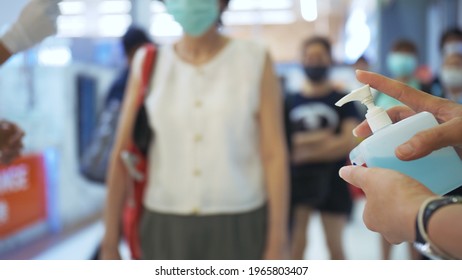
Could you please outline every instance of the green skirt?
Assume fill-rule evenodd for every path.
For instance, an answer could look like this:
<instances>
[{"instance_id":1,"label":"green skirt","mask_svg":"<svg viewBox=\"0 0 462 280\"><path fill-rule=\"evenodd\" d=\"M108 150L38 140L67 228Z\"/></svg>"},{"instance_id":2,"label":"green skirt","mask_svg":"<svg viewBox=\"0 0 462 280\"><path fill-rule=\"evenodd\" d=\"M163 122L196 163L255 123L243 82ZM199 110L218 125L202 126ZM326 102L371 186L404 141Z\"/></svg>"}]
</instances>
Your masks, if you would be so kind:
<instances>
[{"instance_id":1,"label":"green skirt","mask_svg":"<svg viewBox=\"0 0 462 280\"><path fill-rule=\"evenodd\" d=\"M145 210L143 216L140 227L142 258L150 260L228 260L251 259L262 259L267 229L267 210L265 206L256 210L244 213L219 215L172 215Z\"/></svg>"}]
</instances>

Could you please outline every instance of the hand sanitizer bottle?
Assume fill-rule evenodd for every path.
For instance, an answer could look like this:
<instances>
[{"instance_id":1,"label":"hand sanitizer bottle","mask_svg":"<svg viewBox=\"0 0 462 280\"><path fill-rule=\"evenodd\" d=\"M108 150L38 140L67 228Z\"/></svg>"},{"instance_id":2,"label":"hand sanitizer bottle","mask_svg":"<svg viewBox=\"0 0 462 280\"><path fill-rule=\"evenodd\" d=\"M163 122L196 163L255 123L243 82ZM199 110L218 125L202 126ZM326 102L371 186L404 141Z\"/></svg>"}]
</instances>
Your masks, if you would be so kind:
<instances>
[{"instance_id":1,"label":"hand sanitizer bottle","mask_svg":"<svg viewBox=\"0 0 462 280\"><path fill-rule=\"evenodd\" d=\"M350 156L351 162L355 165L361 165L365 164L369 167L378 167L396 170L415 179L424 185L436 194L443 195L457 188L462 185L462 161L457 154L453 147L446 147L436 151L422 158L411 161L402 161L395 156L395 149L419 132L437 126L438 122L432 114L428 112L422 112L393 124L385 110L379 107L375 106L369 85L363 87L350 93L337 102L335 106L341 106L348 102L354 101L358 101L367 106L366 118L373 134L351 151Z\"/></svg>"}]
</instances>

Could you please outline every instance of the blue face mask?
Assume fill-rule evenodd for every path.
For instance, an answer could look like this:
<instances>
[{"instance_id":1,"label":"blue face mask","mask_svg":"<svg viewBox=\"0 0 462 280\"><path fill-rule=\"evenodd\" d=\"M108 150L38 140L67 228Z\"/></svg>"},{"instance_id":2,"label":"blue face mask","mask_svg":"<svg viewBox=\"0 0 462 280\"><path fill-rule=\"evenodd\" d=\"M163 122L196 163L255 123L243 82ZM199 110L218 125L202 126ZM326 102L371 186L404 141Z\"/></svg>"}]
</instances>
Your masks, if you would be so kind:
<instances>
[{"instance_id":1,"label":"blue face mask","mask_svg":"<svg viewBox=\"0 0 462 280\"><path fill-rule=\"evenodd\" d=\"M442 82L445 87L450 88L462 88L462 69L459 68L443 67L441 71L441 73L440 77Z\"/></svg>"},{"instance_id":2,"label":"blue face mask","mask_svg":"<svg viewBox=\"0 0 462 280\"><path fill-rule=\"evenodd\" d=\"M417 67L417 60L415 56L410 54L395 52L388 55L387 59L387 63L388 69L393 77L397 78L402 77L411 76L415 71Z\"/></svg>"},{"instance_id":3,"label":"blue face mask","mask_svg":"<svg viewBox=\"0 0 462 280\"><path fill-rule=\"evenodd\" d=\"M219 5L218 0L166 0L165 2L167 10L182 27L185 33L194 37L198 37L204 34L211 26L217 22L219 15Z\"/></svg>"}]
</instances>

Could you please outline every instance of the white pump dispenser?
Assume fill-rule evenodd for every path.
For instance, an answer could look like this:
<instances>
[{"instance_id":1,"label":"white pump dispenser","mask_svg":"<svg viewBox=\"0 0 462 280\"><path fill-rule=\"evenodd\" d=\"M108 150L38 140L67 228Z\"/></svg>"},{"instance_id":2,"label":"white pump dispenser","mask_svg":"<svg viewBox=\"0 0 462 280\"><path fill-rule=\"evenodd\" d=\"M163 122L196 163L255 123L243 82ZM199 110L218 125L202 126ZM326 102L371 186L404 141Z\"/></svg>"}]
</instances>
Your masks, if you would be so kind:
<instances>
[{"instance_id":1,"label":"white pump dispenser","mask_svg":"<svg viewBox=\"0 0 462 280\"><path fill-rule=\"evenodd\" d=\"M368 109L366 117L373 134L362 142L350 152L350 159L353 165L361 165L365 164L369 167L378 167L396 170L417 180L427 187L436 194L442 195L447 193L462 185L462 161L457 154L453 147L446 147L436 151L420 159L411 161L402 161L395 156L395 149L419 132L437 126L438 122L432 114L428 112L422 112L403 120L393 124L386 111L379 107L375 106L371 92L370 87L367 85L352 92L344 97L335 104L341 106L348 102L355 101L359 101L366 105Z\"/></svg>"},{"instance_id":2,"label":"white pump dispenser","mask_svg":"<svg viewBox=\"0 0 462 280\"><path fill-rule=\"evenodd\" d=\"M393 124L390 118L384 109L375 105L373 97L369 85L365 85L347 95L334 104L339 107L343 106L346 103L353 101L359 101L363 104L367 106L367 114L365 115L368 123L373 133L387 126Z\"/></svg>"}]
</instances>

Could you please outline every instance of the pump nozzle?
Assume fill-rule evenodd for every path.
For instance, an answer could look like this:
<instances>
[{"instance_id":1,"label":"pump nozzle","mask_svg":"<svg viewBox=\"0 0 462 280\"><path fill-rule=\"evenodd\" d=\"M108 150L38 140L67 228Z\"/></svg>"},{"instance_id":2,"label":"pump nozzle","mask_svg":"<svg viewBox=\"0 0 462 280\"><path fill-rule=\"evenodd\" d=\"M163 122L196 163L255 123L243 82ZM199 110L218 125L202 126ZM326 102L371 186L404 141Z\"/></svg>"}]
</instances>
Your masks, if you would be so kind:
<instances>
[{"instance_id":1,"label":"pump nozzle","mask_svg":"<svg viewBox=\"0 0 462 280\"><path fill-rule=\"evenodd\" d=\"M373 133L393 123L384 109L378 107L374 104L374 100L369 85L366 85L354 91L340 99L335 105L340 107L349 102L354 101L360 101L362 104L367 106L367 110L366 119Z\"/></svg>"},{"instance_id":2,"label":"pump nozzle","mask_svg":"<svg viewBox=\"0 0 462 280\"><path fill-rule=\"evenodd\" d=\"M368 106L368 110L371 103L375 106L373 101L373 97L370 90L370 85L366 85L362 87L353 91L352 92L341 99L336 103L334 104L339 107L340 107L349 102L354 101L359 101L365 105Z\"/></svg>"}]
</instances>

